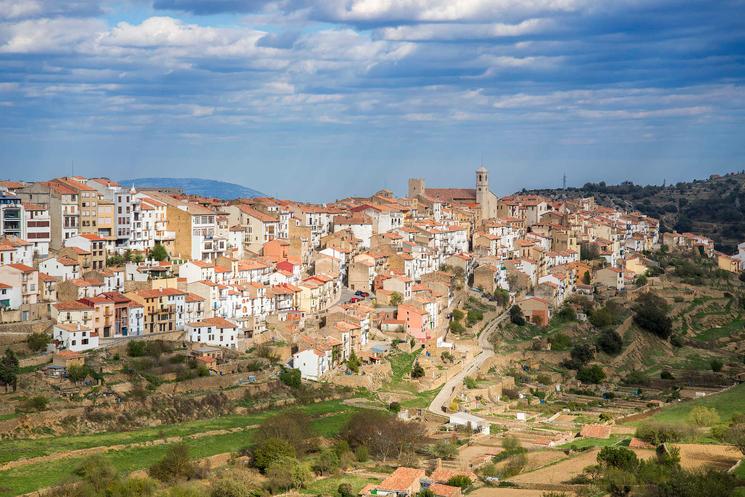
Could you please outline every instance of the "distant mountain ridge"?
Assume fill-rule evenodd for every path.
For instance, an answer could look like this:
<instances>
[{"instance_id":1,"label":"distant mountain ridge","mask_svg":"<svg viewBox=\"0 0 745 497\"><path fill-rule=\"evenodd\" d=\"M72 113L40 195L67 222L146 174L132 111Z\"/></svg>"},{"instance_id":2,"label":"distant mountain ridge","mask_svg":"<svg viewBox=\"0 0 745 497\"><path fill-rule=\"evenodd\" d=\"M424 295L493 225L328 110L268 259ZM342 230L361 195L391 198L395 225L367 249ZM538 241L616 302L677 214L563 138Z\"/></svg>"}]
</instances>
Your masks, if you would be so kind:
<instances>
[{"instance_id":1,"label":"distant mountain ridge","mask_svg":"<svg viewBox=\"0 0 745 497\"><path fill-rule=\"evenodd\" d=\"M119 183L123 186L129 187L133 185L137 188L144 188L148 187L157 188L165 188L169 187L181 189L186 194L198 195L206 197L213 197L226 200L244 197L259 197L266 196L265 194L256 190L237 184L221 181L198 178L175 178L156 177L152 178L141 178L120 180Z\"/></svg>"}]
</instances>

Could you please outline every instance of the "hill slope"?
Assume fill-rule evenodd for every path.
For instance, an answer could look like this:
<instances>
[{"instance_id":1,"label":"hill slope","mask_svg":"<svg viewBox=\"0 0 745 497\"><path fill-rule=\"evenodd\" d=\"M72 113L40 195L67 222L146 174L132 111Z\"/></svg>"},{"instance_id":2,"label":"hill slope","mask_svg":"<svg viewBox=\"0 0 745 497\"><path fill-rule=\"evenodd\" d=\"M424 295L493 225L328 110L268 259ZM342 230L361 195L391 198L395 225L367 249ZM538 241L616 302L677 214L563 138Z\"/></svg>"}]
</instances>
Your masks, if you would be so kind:
<instances>
[{"instance_id":1,"label":"hill slope","mask_svg":"<svg viewBox=\"0 0 745 497\"><path fill-rule=\"evenodd\" d=\"M745 173L741 172L721 176L715 175L705 180L697 180L664 186L642 186L627 182L616 185L607 185L603 182L599 183L588 183L579 188L544 190L532 190L531 192L553 197L573 197L594 195L599 204L635 210L660 219L664 230L690 231L702 234L713 239L718 249L726 253L735 253L737 244L745 240Z\"/></svg>"},{"instance_id":2,"label":"hill slope","mask_svg":"<svg viewBox=\"0 0 745 497\"><path fill-rule=\"evenodd\" d=\"M232 199L244 197L255 197L266 196L262 192L236 184L220 181L197 178L137 178L118 181L124 186L129 186L133 185L137 188L152 187L157 188L172 187L181 189L184 193L209 197L214 197L222 199Z\"/></svg>"}]
</instances>

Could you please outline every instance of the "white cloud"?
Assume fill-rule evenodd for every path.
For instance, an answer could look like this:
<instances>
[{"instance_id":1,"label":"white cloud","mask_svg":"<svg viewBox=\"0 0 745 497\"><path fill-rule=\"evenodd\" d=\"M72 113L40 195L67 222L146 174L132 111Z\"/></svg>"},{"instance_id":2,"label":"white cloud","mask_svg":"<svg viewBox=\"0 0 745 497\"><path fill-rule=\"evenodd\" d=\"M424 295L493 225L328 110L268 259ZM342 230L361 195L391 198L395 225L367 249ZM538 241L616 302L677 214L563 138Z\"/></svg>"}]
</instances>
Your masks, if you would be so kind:
<instances>
[{"instance_id":1,"label":"white cloud","mask_svg":"<svg viewBox=\"0 0 745 497\"><path fill-rule=\"evenodd\" d=\"M497 38L539 33L554 26L554 21L546 19L529 19L516 24L495 23L487 24L469 24L465 23L419 24L383 28L377 31L377 35L384 39L398 41L404 40L413 41L430 41L435 40L442 41L471 40Z\"/></svg>"}]
</instances>

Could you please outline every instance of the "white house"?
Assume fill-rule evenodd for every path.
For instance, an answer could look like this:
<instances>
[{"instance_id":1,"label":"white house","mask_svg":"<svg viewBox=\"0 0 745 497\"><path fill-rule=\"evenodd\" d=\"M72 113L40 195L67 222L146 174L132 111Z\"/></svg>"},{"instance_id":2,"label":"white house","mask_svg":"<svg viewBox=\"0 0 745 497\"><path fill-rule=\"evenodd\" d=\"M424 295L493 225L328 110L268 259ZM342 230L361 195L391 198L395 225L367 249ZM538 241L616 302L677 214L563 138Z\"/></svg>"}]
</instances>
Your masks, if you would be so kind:
<instances>
[{"instance_id":1,"label":"white house","mask_svg":"<svg viewBox=\"0 0 745 497\"><path fill-rule=\"evenodd\" d=\"M448 422L452 425L466 427L476 432L487 435L490 434L490 424L487 420L463 411L450 414Z\"/></svg>"},{"instance_id":2,"label":"white house","mask_svg":"<svg viewBox=\"0 0 745 497\"><path fill-rule=\"evenodd\" d=\"M80 279L80 266L77 261L68 257L63 256L61 257L52 257L40 263L39 268L40 271L49 275L60 278L64 281L76 279Z\"/></svg>"},{"instance_id":3,"label":"white house","mask_svg":"<svg viewBox=\"0 0 745 497\"><path fill-rule=\"evenodd\" d=\"M238 338L241 331L240 326L226 319L218 317L213 317L190 323L186 325L186 330L191 342L207 344L213 346L221 346L235 349L238 348Z\"/></svg>"},{"instance_id":4,"label":"white house","mask_svg":"<svg viewBox=\"0 0 745 497\"><path fill-rule=\"evenodd\" d=\"M293 368L300 370L302 378L317 381L331 369L332 355L330 350L321 350L314 347L310 347L306 349L293 354L292 363Z\"/></svg>"},{"instance_id":5,"label":"white house","mask_svg":"<svg viewBox=\"0 0 745 497\"><path fill-rule=\"evenodd\" d=\"M53 326L53 342L58 350L69 350L75 352L80 352L95 349L99 346L99 339L98 334L94 332L89 328L76 324L69 323L65 324L58 323Z\"/></svg>"}]
</instances>

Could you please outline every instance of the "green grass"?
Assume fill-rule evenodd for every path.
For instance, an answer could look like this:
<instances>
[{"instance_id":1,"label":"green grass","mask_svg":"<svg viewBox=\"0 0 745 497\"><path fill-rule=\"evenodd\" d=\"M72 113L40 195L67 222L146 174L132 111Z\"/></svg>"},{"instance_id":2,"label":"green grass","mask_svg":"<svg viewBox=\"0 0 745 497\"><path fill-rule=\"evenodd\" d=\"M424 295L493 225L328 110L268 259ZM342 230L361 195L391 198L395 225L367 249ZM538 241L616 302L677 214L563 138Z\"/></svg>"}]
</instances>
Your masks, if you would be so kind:
<instances>
[{"instance_id":1,"label":"green grass","mask_svg":"<svg viewBox=\"0 0 745 497\"><path fill-rule=\"evenodd\" d=\"M628 437L611 436L609 439L589 438L585 438L567 443L558 447L562 449L575 448L579 449L590 447L601 447L618 445L622 445L625 441L629 440Z\"/></svg>"},{"instance_id":2,"label":"green grass","mask_svg":"<svg viewBox=\"0 0 745 497\"><path fill-rule=\"evenodd\" d=\"M145 429L133 432L104 434L73 437L48 438L33 440L3 441L0 450L7 460L19 459L20 455L12 457L12 449L22 450L24 456L50 454L72 448L106 446L113 443L133 443L139 441L159 439L158 429ZM54 461L31 464L0 472L0 495L13 496L61 483L72 478L72 471L82 459L74 457ZM311 424L315 432L323 436L332 436L338 433L357 408L345 405L340 401L327 401L298 407L302 411L313 417ZM163 431L171 436L178 434L182 436L217 429L218 425L224 428L252 426L288 408L269 411L246 416L230 416L163 427ZM208 436L183 441L190 447L192 458L202 458L226 452L235 452L248 445L252 437L252 430L244 432ZM108 453L105 457L122 473L146 468L162 458L167 449L167 445L129 448Z\"/></svg>"},{"instance_id":3,"label":"green grass","mask_svg":"<svg viewBox=\"0 0 745 497\"><path fill-rule=\"evenodd\" d=\"M745 319L739 318L738 318L718 328L709 328L697 334L695 338L700 341L711 341L741 333L745 327Z\"/></svg>"},{"instance_id":4,"label":"green grass","mask_svg":"<svg viewBox=\"0 0 745 497\"><path fill-rule=\"evenodd\" d=\"M425 408L429 405L439 392L441 389L441 387L435 389L418 393L414 398L405 400L400 403L403 408Z\"/></svg>"},{"instance_id":5,"label":"green grass","mask_svg":"<svg viewBox=\"0 0 745 497\"><path fill-rule=\"evenodd\" d=\"M381 480L354 475L339 475L327 478L316 480L307 485L307 487L301 490L301 493L315 495L328 495L332 496L337 495L337 490L340 484L347 483L352 486L352 490L356 495L366 484L373 483L379 483Z\"/></svg>"},{"instance_id":6,"label":"green grass","mask_svg":"<svg viewBox=\"0 0 745 497\"><path fill-rule=\"evenodd\" d=\"M411 353L400 352L391 355L389 359L392 371L392 383L395 384L401 383L406 375L410 373L417 358L421 352L420 348Z\"/></svg>"},{"instance_id":7,"label":"green grass","mask_svg":"<svg viewBox=\"0 0 745 497\"><path fill-rule=\"evenodd\" d=\"M4 414L0 415L0 421L3 421L16 418L18 415L18 413L6 413L8 414Z\"/></svg>"},{"instance_id":8,"label":"green grass","mask_svg":"<svg viewBox=\"0 0 745 497\"><path fill-rule=\"evenodd\" d=\"M705 406L711 408L715 408L720 416L722 422L727 422L731 419L733 415L745 413L745 382L729 389L725 392L689 401L685 401L666 408L647 419L649 420L664 422L683 423L687 423L690 411L696 406Z\"/></svg>"},{"instance_id":9,"label":"green grass","mask_svg":"<svg viewBox=\"0 0 745 497\"><path fill-rule=\"evenodd\" d=\"M238 428L259 424L264 420L286 409L266 411L247 415L231 415L152 428L146 428L125 432L113 432L85 435L49 437L33 439L5 440L0 445L0 463L52 454L60 452L95 447L137 443L161 439L165 436L169 437L178 436L182 437L208 431ZM343 423L351 414L355 408L344 405L341 401L328 401L297 407L302 411L314 417L313 425L322 433L333 431L333 427Z\"/></svg>"},{"instance_id":10,"label":"green grass","mask_svg":"<svg viewBox=\"0 0 745 497\"><path fill-rule=\"evenodd\" d=\"M739 479L744 480L745 480L745 459L740 461L740 463L734 472L734 475L738 477Z\"/></svg>"}]
</instances>

